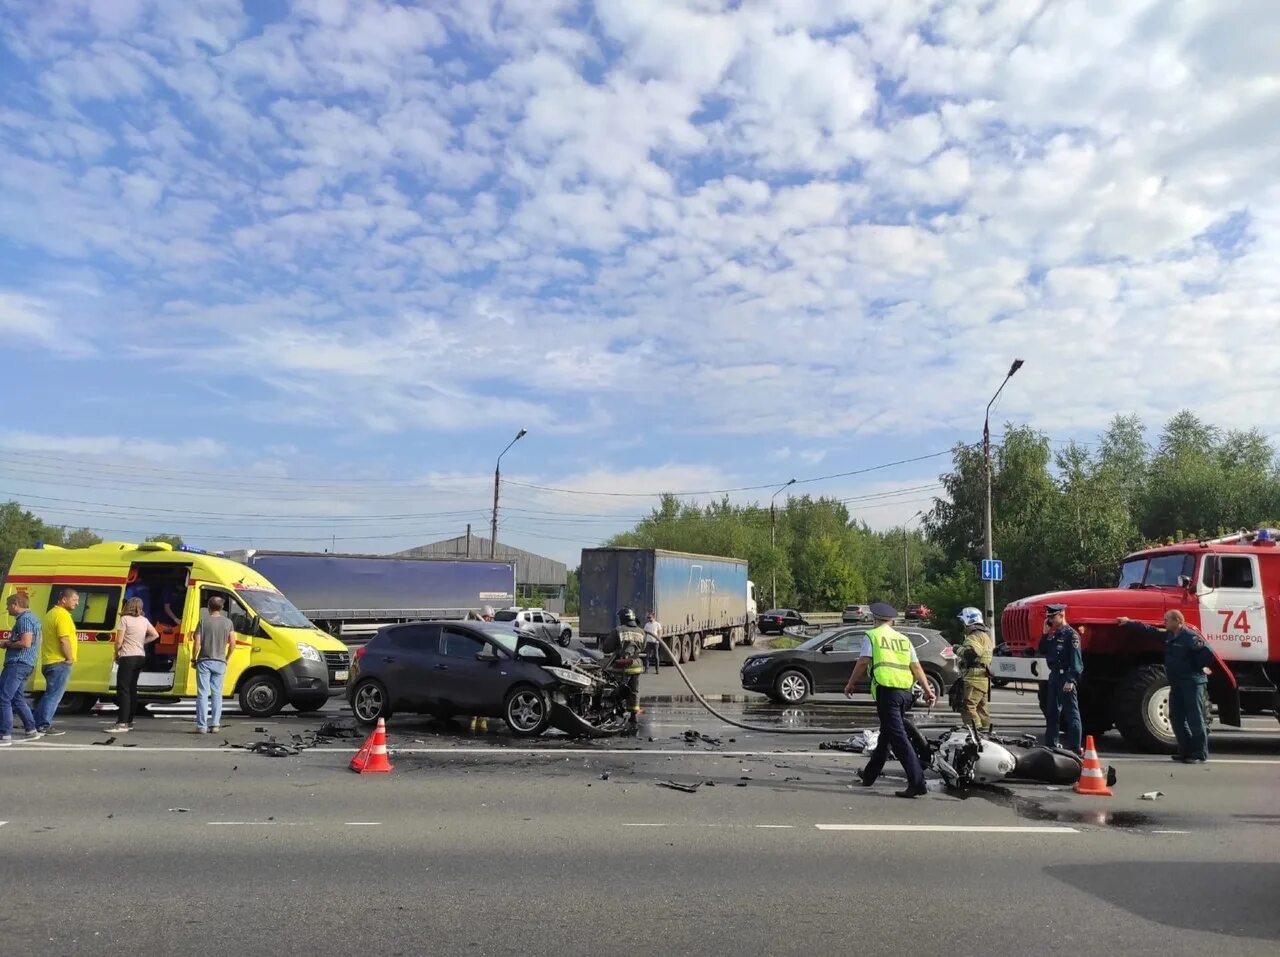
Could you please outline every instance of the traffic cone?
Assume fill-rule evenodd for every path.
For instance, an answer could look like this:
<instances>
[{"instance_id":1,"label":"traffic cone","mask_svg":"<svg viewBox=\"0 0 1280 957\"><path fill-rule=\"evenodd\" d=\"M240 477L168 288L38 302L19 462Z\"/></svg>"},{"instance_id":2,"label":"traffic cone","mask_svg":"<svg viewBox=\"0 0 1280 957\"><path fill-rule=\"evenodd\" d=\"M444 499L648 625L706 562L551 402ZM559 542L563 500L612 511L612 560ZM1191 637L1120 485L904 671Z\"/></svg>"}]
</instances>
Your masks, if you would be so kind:
<instances>
[{"instance_id":1,"label":"traffic cone","mask_svg":"<svg viewBox=\"0 0 1280 957\"><path fill-rule=\"evenodd\" d=\"M1106 778L1097 755L1093 737L1089 735L1086 740L1082 771L1074 789L1077 793L1101 796L1113 796L1106 782Z\"/></svg>"},{"instance_id":2,"label":"traffic cone","mask_svg":"<svg viewBox=\"0 0 1280 957\"><path fill-rule=\"evenodd\" d=\"M385 722L384 718L379 718L376 727L359 749L350 764L351 770L360 773L390 772L393 767L389 762L387 754Z\"/></svg>"}]
</instances>

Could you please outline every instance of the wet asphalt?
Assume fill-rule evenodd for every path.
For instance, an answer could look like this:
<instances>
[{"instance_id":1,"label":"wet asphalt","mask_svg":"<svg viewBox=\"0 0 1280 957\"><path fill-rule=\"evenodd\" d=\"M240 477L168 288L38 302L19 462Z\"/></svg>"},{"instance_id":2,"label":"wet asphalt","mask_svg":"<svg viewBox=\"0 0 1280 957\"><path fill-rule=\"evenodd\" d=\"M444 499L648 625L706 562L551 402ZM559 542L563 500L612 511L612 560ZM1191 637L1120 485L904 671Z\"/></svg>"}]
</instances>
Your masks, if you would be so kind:
<instances>
[{"instance_id":1,"label":"wet asphalt","mask_svg":"<svg viewBox=\"0 0 1280 957\"><path fill-rule=\"evenodd\" d=\"M704 682L724 714L760 730L731 729L659 678L648 680L640 735L588 743L550 734L534 743L513 738L498 722L473 733L468 722L396 716L389 727L392 773L356 776L347 767L358 741L337 730L350 722L339 700L320 714L255 721L228 711L219 737L189 735L189 707L163 708L108 744L109 713L64 720L68 735L0 751L0 848L10 875L0 933L13 948L63 954L114 954L138 948L166 955L268 949L278 954L425 953L527 954L814 953L834 950L1017 953L1119 948L1124 953L1273 953L1280 922L1273 900L1280 887L1280 726L1272 716L1247 719L1244 730L1214 733L1212 764L1190 767L1127 751L1113 733L1098 744L1119 775L1113 798L1089 797L1038 784L931 794L910 802L893 798L895 765L874 789L858 787L852 774L863 758L817 747L875 721L868 701L825 698L788 710L756 699L735 701L732 661L708 665ZM1039 726L1033 697L1010 693L995 698L996 723L1010 734ZM919 723L944 728L952 717L937 710ZM73 908L49 888L75 888ZM270 739L281 757L248 748Z\"/></svg>"}]
</instances>

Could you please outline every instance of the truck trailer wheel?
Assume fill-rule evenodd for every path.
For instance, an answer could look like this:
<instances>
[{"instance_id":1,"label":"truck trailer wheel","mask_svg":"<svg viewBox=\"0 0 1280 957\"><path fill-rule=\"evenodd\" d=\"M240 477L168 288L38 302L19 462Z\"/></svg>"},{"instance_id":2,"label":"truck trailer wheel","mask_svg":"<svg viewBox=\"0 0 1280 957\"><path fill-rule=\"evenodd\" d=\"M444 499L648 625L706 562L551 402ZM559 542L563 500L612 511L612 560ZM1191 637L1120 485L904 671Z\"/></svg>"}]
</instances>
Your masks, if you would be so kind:
<instances>
[{"instance_id":1,"label":"truck trailer wheel","mask_svg":"<svg viewBox=\"0 0 1280 957\"><path fill-rule=\"evenodd\" d=\"M704 640L704 636L700 634L692 636L689 640L690 641L688 657L690 661L697 661L701 655Z\"/></svg>"},{"instance_id":2,"label":"truck trailer wheel","mask_svg":"<svg viewBox=\"0 0 1280 957\"><path fill-rule=\"evenodd\" d=\"M1153 753L1172 753L1176 748L1176 740L1169 717L1169 685L1164 667L1157 664L1147 664L1134 669L1117 685L1113 712L1116 726L1127 743L1138 750Z\"/></svg>"}]
</instances>

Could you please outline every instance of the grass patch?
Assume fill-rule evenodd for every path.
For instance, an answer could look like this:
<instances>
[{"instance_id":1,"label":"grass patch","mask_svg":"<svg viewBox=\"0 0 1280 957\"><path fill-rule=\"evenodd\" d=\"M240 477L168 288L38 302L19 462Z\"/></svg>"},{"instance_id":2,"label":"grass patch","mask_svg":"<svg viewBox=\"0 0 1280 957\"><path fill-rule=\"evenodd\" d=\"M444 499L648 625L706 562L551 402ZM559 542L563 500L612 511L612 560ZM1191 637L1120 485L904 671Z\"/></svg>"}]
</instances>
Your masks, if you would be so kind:
<instances>
[{"instance_id":1,"label":"grass patch","mask_svg":"<svg viewBox=\"0 0 1280 957\"><path fill-rule=\"evenodd\" d=\"M772 650L784 650L794 648L801 644L801 640L793 637L784 635L770 640L766 643L766 647Z\"/></svg>"}]
</instances>

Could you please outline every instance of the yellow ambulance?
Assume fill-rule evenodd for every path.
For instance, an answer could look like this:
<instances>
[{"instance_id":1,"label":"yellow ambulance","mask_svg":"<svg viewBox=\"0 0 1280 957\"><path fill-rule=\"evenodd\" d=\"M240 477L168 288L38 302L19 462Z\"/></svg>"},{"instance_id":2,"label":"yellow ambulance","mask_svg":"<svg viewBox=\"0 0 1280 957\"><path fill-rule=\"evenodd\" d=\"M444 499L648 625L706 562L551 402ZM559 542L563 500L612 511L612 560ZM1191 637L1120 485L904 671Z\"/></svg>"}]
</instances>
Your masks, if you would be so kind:
<instances>
[{"instance_id":1,"label":"yellow ambulance","mask_svg":"<svg viewBox=\"0 0 1280 957\"><path fill-rule=\"evenodd\" d=\"M196 695L196 675L191 659L193 633L212 596L222 597L236 632L236 648L228 662L224 687L226 696L236 696L243 714L259 719L274 715L287 704L302 712L318 710L332 697L345 693L351 659L346 645L318 629L264 577L245 565L195 549L159 542L131 543L107 542L76 550L50 546L18 550L4 581L2 601L14 592L26 592L32 610L43 618L64 586L76 589L81 599L73 614L78 630L78 654L61 710L87 714L101 698L114 695L114 656L112 640L125 598L139 598L161 637L149 646L138 689L143 700L173 700ZM14 623L5 606L0 604L0 631L7 635ZM45 683L38 668L31 679L30 690L41 691Z\"/></svg>"}]
</instances>

